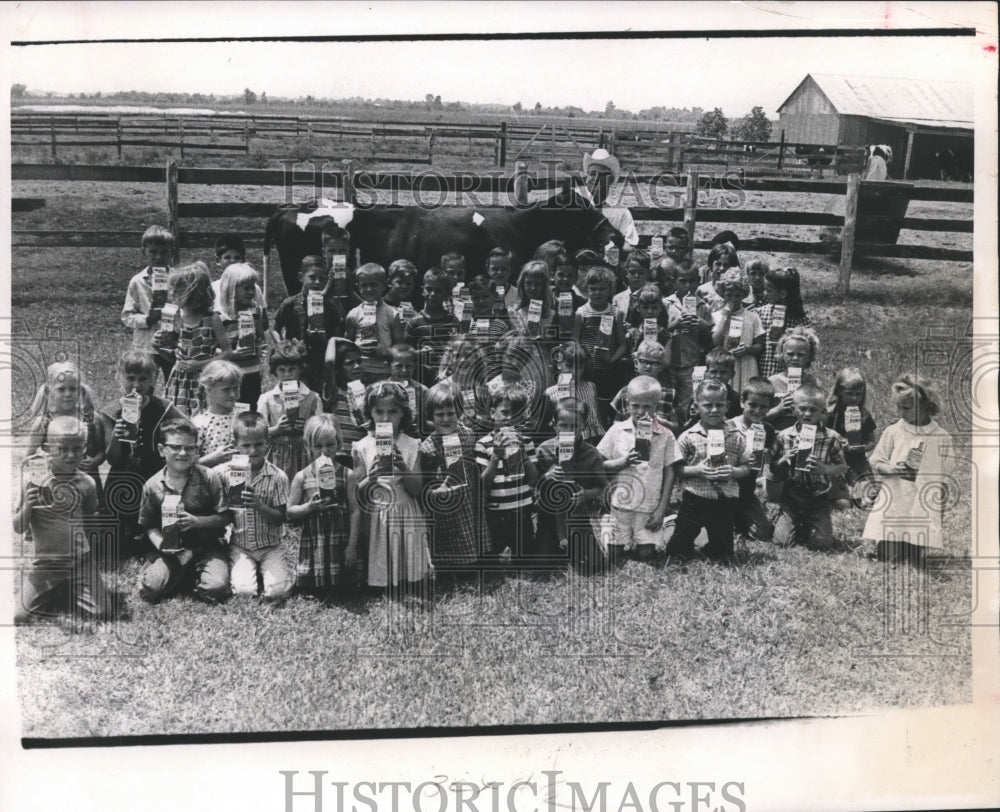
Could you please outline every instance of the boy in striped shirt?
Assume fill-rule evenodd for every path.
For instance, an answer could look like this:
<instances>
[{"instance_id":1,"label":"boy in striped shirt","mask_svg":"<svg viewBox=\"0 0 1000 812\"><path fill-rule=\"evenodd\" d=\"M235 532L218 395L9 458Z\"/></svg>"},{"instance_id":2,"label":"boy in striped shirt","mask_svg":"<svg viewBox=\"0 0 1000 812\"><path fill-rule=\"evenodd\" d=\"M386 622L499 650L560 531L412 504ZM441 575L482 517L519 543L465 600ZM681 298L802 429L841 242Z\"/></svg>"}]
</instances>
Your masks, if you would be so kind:
<instances>
[{"instance_id":1,"label":"boy in striped shirt","mask_svg":"<svg viewBox=\"0 0 1000 812\"><path fill-rule=\"evenodd\" d=\"M518 432L514 427L523 420L528 405L526 395L521 390L502 388L490 394L490 415L495 428L493 432L480 438L476 445L476 459L482 470L481 477L482 489L486 496L486 519L491 539L491 554L505 557L512 552L520 558L534 553L534 532L532 513L534 507L533 488L538 478L534 445L531 440Z\"/></svg>"}]
</instances>

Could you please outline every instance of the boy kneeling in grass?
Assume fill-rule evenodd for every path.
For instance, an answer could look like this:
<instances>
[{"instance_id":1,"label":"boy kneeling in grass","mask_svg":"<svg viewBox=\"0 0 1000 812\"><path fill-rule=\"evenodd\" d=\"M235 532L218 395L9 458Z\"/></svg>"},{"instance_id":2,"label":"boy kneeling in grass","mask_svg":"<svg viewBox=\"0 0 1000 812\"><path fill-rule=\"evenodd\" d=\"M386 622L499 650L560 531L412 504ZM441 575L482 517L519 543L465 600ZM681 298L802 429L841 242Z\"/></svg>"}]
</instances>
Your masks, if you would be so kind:
<instances>
[{"instance_id":1,"label":"boy kneeling in grass","mask_svg":"<svg viewBox=\"0 0 1000 812\"><path fill-rule=\"evenodd\" d=\"M655 417L662 395L662 387L654 377L639 375L629 383L626 393L630 418L613 424L596 448L605 457L605 472L616 474L612 488L611 509L614 538L608 549L609 563L613 565L625 550L636 548L641 559L651 559L654 549L664 549L663 523L674 481L676 463L681 460L672 432L658 424Z\"/></svg>"},{"instance_id":2,"label":"boy kneeling in grass","mask_svg":"<svg viewBox=\"0 0 1000 812\"><path fill-rule=\"evenodd\" d=\"M268 449L268 422L262 415L256 412L244 412L233 419L232 438L237 456L213 469L227 489L227 500L234 518L230 542L231 586L234 595L258 595L258 573L262 584L262 597L266 600L280 600L290 595L294 582L294 576L281 543L282 526L289 497L289 482L285 473L265 459Z\"/></svg>"},{"instance_id":3,"label":"boy kneeling in grass","mask_svg":"<svg viewBox=\"0 0 1000 812\"><path fill-rule=\"evenodd\" d=\"M228 551L222 540L222 532L232 517L227 507L222 485L218 476L197 463L198 449L198 431L188 419L177 419L161 425L158 450L165 460L165 467L144 484L140 505L139 526L145 530L158 555L140 573L140 595L146 601L156 603L177 593L182 587L192 584L193 595L207 602L216 603L228 598L230 587Z\"/></svg>"},{"instance_id":4,"label":"boy kneeling in grass","mask_svg":"<svg viewBox=\"0 0 1000 812\"><path fill-rule=\"evenodd\" d=\"M806 383L796 389L792 396L796 424L777 433L772 461L766 476L768 498L780 504L781 512L775 524L773 542L784 547L811 538L816 545L826 546L834 543L829 496L833 480L848 471L843 452L844 441L838 433L825 427L826 411L826 396L817 386Z\"/></svg>"},{"instance_id":5,"label":"boy kneeling in grass","mask_svg":"<svg viewBox=\"0 0 1000 812\"><path fill-rule=\"evenodd\" d=\"M34 455L24 462L28 476L13 521L14 532L23 533L30 529L34 545L34 559L22 582L22 590L14 619L15 625L23 625L33 616L43 615L52 610L67 611L66 596L80 614L99 620L108 620L114 615L113 596L105 587L90 550L86 535L75 531L74 525L82 517L95 515L98 505L96 486L92 478L78 469L86 451L86 426L75 417L55 416L48 424L43 453Z\"/></svg>"},{"instance_id":6,"label":"boy kneeling in grass","mask_svg":"<svg viewBox=\"0 0 1000 812\"><path fill-rule=\"evenodd\" d=\"M702 552L709 558L730 559L734 546L734 525L739 494L739 480L753 475L744 437L739 429L726 422L727 387L723 382L705 379L696 390L695 399L700 421L681 434L677 442L682 460L678 476L683 492L673 535L667 546L667 554L684 560L694 554L694 542L702 528L706 530L709 540Z\"/></svg>"}]
</instances>

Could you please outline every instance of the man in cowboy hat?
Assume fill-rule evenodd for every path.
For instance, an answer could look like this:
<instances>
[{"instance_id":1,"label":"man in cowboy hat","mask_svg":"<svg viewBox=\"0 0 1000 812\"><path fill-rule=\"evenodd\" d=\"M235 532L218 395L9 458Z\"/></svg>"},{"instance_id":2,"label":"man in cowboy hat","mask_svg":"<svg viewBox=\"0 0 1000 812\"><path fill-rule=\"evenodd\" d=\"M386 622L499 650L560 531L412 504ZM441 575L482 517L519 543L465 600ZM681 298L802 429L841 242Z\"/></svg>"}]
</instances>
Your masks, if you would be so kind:
<instances>
[{"instance_id":1,"label":"man in cowboy hat","mask_svg":"<svg viewBox=\"0 0 1000 812\"><path fill-rule=\"evenodd\" d=\"M583 169L586 176L586 187L577 190L601 210L610 223L624 236L626 250L636 247L640 241L631 213L627 207L605 205L606 200L610 187L619 180L621 170L619 161L605 149L599 148L591 154L585 154L583 158Z\"/></svg>"}]
</instances>

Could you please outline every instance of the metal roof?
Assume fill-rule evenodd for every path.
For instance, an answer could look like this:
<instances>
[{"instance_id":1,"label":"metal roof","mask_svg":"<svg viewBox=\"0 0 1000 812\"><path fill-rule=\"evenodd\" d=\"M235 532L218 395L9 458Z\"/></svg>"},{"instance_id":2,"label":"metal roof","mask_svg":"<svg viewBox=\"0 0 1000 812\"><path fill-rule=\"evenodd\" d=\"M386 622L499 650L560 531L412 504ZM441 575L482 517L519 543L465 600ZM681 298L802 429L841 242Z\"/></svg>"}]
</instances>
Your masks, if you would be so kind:
<instances>
[{"instance_id":1,"label":"metal roof","mask_svg":"<svg viewBox=\"0 0 1000 812\"><path fill-rule=\"evenodd\" d=\"M974 106L972 85L963 83L932 80L821 74L808 74L778 109L783 108L807 80L811 77L839 114L865 116L935 127L970 128L974 127Z\"/></svg>"}]
</instances>

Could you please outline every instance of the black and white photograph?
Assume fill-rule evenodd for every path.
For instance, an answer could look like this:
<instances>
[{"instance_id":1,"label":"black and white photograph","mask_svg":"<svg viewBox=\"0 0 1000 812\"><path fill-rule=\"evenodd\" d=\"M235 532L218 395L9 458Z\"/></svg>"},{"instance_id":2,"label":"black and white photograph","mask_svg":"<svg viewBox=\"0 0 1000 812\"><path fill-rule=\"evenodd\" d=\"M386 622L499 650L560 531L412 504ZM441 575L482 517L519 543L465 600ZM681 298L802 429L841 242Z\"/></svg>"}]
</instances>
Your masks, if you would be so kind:
<instances>
[{"instance_id":1,"label":"black and white photograph","mask_svg":"<svg viewBox=\"0 0 1000 812\"><path fill-rule=\"evenodd\" d=\"M140 3L6 4L2 72L10 89L2 203L8 223L0 315L4 473L0 632L5 808L108 808L383 809L945 809L998 805L998 623L997 5L988 3Z\"/></svg>"}]
</instances>

